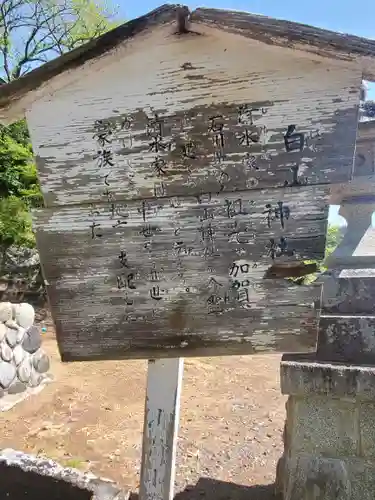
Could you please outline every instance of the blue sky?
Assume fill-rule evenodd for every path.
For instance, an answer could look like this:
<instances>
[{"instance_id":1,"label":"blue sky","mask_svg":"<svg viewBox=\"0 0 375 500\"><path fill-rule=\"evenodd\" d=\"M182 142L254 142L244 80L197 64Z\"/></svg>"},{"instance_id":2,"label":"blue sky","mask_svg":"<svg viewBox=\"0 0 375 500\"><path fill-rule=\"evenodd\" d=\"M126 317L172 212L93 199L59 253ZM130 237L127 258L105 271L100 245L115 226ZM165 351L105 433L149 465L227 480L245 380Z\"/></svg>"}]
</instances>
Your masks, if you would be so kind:
<instances>
[{"instance_id":1,"label":"blue sky","mask_svg":"<svg viewBox=\"0 0 375 500\"><path fill-rule=\"evenodd\" d=\"M227 9L241 10L277 18L285 19L344 33L375 39L375 0L359 0L355 3L351 0L313 0L309 2L301 0L213 0L200 2L186 3L191 10L200 7L213 7ZM164 0L139 0L135 2L128 2L124 0L119 0L119 15L124 19L130 19L140 16L161 5ZM375 84L369 87L368 98L375 100ZM358 9L354 8L358 4Z\"/></svg>"},{"instance_id":2,"label":"blue sky","mask_svg":"<svg viewBox=\"0 0 375 500\"><path fill-rule=\"evenodd\" d=\"M375 39L375 0L359 0L355 3L351 0L313 0L309 2L301 0L219 0L186 3L192 11L195 7L213 7L227 9L241 10L277 18L286 19L340 32L353 34L364 37ZM122 18L128 20L140 16L161 5L164 1L146 0L139 0L135 2L120 1L119 14ZM338 207L331 207L330 220L331 224L342 224L345 220L337 215ZM369 86L368 93L368 99L375 99L375 84Z\"/></svg>"},{"instance_id":3,"label":"blue sky","mask_svg":"<svg viewBox=\"0 0 375 500\"><path fill-rule=\"evenodd\" d=\"M214 0L200 2L186 3L192 9L201 6L242 10L273 17L287 19L341 32L350 33L370 38L375 38L375 2L371 0L360 0L356 2L349 0L316 0L307 2L292 0L250 0L246 1L240 0ZM161 5L164 1L146 0L139 0L135 2L122 1L119 8L121 17L128 19L140 16Z\"/></svg>"}]
</instances>

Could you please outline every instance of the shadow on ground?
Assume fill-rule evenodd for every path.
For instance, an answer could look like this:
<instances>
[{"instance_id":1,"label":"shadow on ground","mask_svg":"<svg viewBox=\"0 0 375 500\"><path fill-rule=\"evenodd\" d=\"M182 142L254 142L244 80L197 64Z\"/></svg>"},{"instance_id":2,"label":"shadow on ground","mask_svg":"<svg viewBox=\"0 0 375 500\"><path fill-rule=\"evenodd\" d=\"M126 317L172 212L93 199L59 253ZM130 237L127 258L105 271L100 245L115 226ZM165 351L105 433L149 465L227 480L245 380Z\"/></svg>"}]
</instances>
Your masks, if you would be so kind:
<instances>
[{"instance_id":1,"label":"shadow on ground","mask_svg":"<svg viewBox=\"0 0 375 500\"><path fill-rule=\"evenodd\" d=\"M238 485L233 483L221 481L209 478L200 478L196 484L196 485L187 486L185 490L179 493L175 496L174 500L198 500L202 499L207 500L279 500L280 497L276 496L274 492L274 485L258 485L248 486ZM130 500L138 500L138 494L132 494Z\"/></svg>"}]
</instances>

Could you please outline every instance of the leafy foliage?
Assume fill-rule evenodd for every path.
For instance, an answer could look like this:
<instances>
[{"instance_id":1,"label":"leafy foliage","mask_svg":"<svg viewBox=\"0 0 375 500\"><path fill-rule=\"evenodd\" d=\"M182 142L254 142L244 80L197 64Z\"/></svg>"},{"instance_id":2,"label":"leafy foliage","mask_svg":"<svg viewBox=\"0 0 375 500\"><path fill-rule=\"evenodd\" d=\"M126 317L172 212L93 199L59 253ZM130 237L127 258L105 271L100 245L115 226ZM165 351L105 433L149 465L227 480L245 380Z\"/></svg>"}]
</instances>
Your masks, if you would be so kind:
<instances>
[{"instance_id":1,"label":"leafy foliage","mask_svg":"<svg viewBox=\"0 0 375 500\"><path fill-rule=\"evenodd\" d=\"M328 226L326 238L325 259L320 262L310 260L308 261L304 261L305 264L316 263L318 266L318 272L311 274L305 276L301 278L293 278L289 279L295 284L300 285L307 285L313 283L318 278L319 274L323 273L327 269L324 265L324 261L328 256L332 254L340 242L343 236L343 234L339 226Z\"/></svg>"},{"instance_id":2,"label":"leafy foliage","mask_svg":"<svg viewBox=\"0 0 375 500\"><path fill-rule=\"evenodd\" d=\"M339 226L328 226L327 234L326 245L325 257L327 257L333 253L333 252L341 241L343 236L343 234ZM323 266L322 269L323 271Z\"/></svg>"},{"instance_id":3,"label":"leafy foliage","mask_svg":"<svg viewBox=\"0 0 375 500\"><path fill-rule=\"evenodd\" d=\"M1 65L0 76L4 82L9 82L25 74L37 66L53 58L77 47L91 39L97 37L116 25L113 19L115 13L106 8L101 3L88 0L0 0L0 57Z\"/></svg>"},{"instance_id":4,"label":"leafy foliage","mask_svg":"<svg viewBox=\"0 0 375 500\"><path fill-rule=\"evenodd\" d=\"M361 106L361 116L369 119L375 119L375 101L369 100L364 102L363 102Z\"/></svg>"},{"instance_id":5,"label":"leafy foliage","mask_svg":"<svg viewBox=\"0 0 375 500\"><path fill-rule=\"evenodd\" d=\"M63 53L73 49L115 27L116 23L112 19L115 13L104 7L100 2L88 0L0 0L0 85L9 82L22 76L39 65ZM7 127L0 125L0 250L3 255L7 248L12 245L32 247L35 243L29 212L30 208L41 205L43 201L37 176L37 171L33 158L32 148L26 122L22 120Z\"/></svg>"},{"instance_id":6,"label":"leafy foliage","mask_svg":"<svg viewBox=\"0 0 375 500\"><path fill-rule=\"evenodd\" d=\"M42 198L37 177L37 172L35 164L33 161L33 155L26 124L23 120L7 127L0 125L0 197L3 198L9 196L19 197L29 206L37 206L42 202Z\"/></svg>"},{"instance_id":7,"label":"leafy foliage","mask_svg":"<svg viewBox=\"0 0 375 500\"><path fill-rule=\"evenodd\" d=\"M27 128L24 120L6 127L0 125L0 247L5 249L12 245L33 246L35 242L31 227L31 221L29 209L42 204L42 197L38 181L36 167L33 161L33 156Z\"/></svg>"},{"instance_id":8,"label":"leafy foliage","mask_svg":"<svg viewBox=\"0 0 375 500\"><path fill-rule=\"evenodd\" d=\"M10 196L0 200L0 246L5 249L12 245L31 247L34 247L34 236L32 231L31 218L29 210L29 207L25 201L14 196Z\"/></svg>"}]
</instances>

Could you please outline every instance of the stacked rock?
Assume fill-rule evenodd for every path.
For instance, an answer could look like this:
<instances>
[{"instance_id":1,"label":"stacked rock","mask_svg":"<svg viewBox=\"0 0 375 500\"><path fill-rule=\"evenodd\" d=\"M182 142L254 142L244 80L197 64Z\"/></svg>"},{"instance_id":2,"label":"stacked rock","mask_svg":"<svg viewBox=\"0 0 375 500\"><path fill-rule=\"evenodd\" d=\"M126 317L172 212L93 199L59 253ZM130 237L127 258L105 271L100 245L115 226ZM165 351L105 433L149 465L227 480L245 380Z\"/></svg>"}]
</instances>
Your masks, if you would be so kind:
<instances>
[{"instance_id":1,"label":"stacked rock","mask_svg":"<svg viewBox=\"0 0 375 500\"><path fill-rule=\"evenodd\" d=\"M41 350L41 335L39 329L34 323L35 315L34 308L29 304L25 303L17 304L13 304L9 302L0 302L0 398L8 394L18 394L24 392L30 387L38 387L45 379L50 366L49 357Z\"/></svg>"}]
</instances>

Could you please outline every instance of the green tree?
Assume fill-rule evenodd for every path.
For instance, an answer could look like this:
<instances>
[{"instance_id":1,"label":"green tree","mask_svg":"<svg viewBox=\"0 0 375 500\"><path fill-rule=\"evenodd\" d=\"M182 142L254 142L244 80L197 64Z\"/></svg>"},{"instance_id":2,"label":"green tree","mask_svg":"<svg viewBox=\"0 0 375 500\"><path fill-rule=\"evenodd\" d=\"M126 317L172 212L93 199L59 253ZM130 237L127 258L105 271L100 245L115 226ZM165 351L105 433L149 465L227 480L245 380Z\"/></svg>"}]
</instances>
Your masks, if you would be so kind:
<instances>
[{"instance_id":1,"label":"green tree","mask_svg":"<svg viewBox=\"0 0 375 500\"><path fill-rule=\"evenodd\" d=\"M375 101L367 99L368 95L367 91L369 82L362 81L362 84L360 90L360 105L359 114L360 120L375 120Z\"/></svg>"},{"instance_id":2,"label":"green tree","mask_svg":"<svg viewBox=\"0 0 375 500\"><path fill-rule=\"evenodd\" d=\"M35 164L32 160L32 150L26 125L24 121L20 121L7 127L0 125L0 197L5 198L9 196L17 197L22 199L30 206L35 206L41 203L42 199L39 186Z\"/></svg>"},{"instance_id":3,"label":"green tree","mask_svg":"<svg viewBox=\"0 0 375 500\"><path fill-rule=\"evenodd\" d=\"M6 254L9 247L13 245L24 247L34 247L35 243L34 235L32 231L32 225L29 207L25 201L14 196L10 196L6 198L0 199L0 276L4 275L4 269L6 261Z\"/></svg>"},{"instance_id":4,"label":"green tree","mask_svg":"<svg viewBox=\"0 0 375 500\"><path fill-rule=\"evenodd\" d=\"M371 120L375 119L375 101L371 100L369 100L362 103L360 109L361 116L362 120L364 118L371 119Z\"/></svg>"},{"instance_id":5,"label":"green tree","mask_svg":"<svg viewBox=\"0 0 375 500\"><path fill-rule=\"evenodd\" d=\"M115 16L114 10L104 7L105 3L88 0L0 0L0 76L4 82L9 82L25 74L37 66L44 63L53 58L75 48L91 39L100 35L112 28L117 24L114 20Z\"/></svg>"},{"instance_id":6,"label":"green tree","mask_svg":"<svg viewBox=\"0 0 375 500\"><path fill-rule=\"evenodd\" d=\"M332 254L332 253L336 248L341 241L343 237L343 233L340 227L338 226L328 226L327 234L326 243L325 257L327 257Z\"/></svg>"},{"instance_id":7,"label":"green tree","mask_svg":"<svg viewBox=\"0 0 375 500\"><path fill-rule=\"evenodd\" d=\"M317 272L298 278L293 278L289 279L295 284L300 285L307 285L313 283L318 277L322 273L327 270L324 264L325 259L334 251L340 242L343 237L343 232L339 226L333 226L329 225L327 231L326 239L325 258L319 262L310 260L305 262L305 264L316 264L317 268Z\"/></svg>"},{"instance_id":8,"label":"green tree","mask_svg":"<svg viewBox=\"0 0 375 500\"><path fill-rule=\"evenodd\" d=\"M106 8L99 1L83 0L0 0L0 85L8 83L24 75L35 67L80 45L116 26L114 10ZM24 120L6 127L0 125L0 248L3 258L8 247L12 245L34 246L35 242L32 231L29 209L43 203L32 151L29 134ZM4 262L2 258L0 265Z\"/></svg>"}]
</instances>

